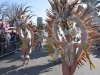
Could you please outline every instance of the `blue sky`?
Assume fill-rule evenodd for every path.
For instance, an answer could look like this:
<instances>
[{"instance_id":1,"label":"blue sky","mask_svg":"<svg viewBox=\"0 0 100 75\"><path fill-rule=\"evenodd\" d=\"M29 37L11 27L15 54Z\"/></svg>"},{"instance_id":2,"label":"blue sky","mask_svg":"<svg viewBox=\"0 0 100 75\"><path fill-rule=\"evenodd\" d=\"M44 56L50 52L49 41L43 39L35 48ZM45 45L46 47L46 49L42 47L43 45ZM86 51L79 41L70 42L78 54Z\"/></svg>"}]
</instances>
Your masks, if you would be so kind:
<instances>
[{"instance_id":1,"label":"blue sky","mask_svg":"<svg viewBox=\"0 0 100 75\"><path fill-rule=\"evenodd\" d=\"M34 23L36 23L37 19L37 17L42 17L44 20L46 17L46 9L50 7L49 2L48 4L48 0L1 0L0 3L1 5L2 2L9 1L10 4L12 2L20 4L23 3L27 3L26 6L32 6L32 8L33 6L32 11L34 11L33 15L34 14L38 16L33 16L32 20L33 20Z\"/></svg>"}]
</instances>

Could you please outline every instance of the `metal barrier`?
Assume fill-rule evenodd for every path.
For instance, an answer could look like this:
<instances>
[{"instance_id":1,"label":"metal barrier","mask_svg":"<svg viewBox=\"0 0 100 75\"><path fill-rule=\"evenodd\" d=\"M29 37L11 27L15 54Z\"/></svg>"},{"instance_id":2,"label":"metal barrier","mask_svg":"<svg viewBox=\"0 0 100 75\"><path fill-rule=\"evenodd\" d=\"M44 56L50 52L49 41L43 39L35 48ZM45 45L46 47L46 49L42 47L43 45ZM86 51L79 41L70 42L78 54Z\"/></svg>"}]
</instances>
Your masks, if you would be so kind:
<instances>
[{"instance_id":1,"label":"metal barrier","mask_svg":"<svg viewBox=\"0 0 100 75\"><path fill-rule=\"evenodd\" d=\"M14 52L19 49L20 45L19 46L19 42L15 41L12 41L8 42L0 43L0 57L2 57L13 52Z\"/></svg>"}]
</instances>

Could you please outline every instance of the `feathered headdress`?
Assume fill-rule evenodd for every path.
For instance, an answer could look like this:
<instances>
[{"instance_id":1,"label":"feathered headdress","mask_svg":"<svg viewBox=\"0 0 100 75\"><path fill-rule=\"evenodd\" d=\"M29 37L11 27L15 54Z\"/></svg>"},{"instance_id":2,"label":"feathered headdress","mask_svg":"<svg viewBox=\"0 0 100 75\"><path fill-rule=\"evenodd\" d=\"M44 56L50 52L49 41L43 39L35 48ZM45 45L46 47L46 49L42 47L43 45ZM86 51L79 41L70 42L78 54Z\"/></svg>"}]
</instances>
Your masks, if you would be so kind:
<instances>
[{"instance_id":1,"label":"feathered headdress","mask_svg":"<svg viewBox=\"0 0 100 75\"><path fill-rule=\"evenodd\" d=\"M64 31L64 35L71 35L73 39L75 36L76 38L77 32L78 31L74 28L66 29L65 27Z\"/></svg>"}]
</instances>

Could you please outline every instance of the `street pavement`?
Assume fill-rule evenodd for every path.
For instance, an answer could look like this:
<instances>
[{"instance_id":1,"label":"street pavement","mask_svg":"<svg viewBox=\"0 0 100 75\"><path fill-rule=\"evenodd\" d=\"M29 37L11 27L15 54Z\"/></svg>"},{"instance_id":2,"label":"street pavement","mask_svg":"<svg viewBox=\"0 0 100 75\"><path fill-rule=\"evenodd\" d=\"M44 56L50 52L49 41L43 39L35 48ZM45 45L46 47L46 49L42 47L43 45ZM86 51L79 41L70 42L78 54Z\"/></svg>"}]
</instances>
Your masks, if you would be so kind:
<instances>
[{"instance_id":1,"label":"street pavement","mask_svg":"<svg viewBox=\"0 0 100 75\"><path fill-rule=\"evenodd\" d=\"M46 50L45 48L39 51L38 49L33 50L30 55L31 59L28 65L24 65L23 67L22 63L20 55L21 57L21 51L18 51L18 53L13 53L2 58L0 64L0 75L62 75L62 70L61 59L58 60L58 62L53 62L52 63L51 58L49 54ZM84 63L84 66L76 69L75 73L73 74L76 75L100 75L100 50L96 50L91 52L93 53L90 55L90 57L93 63L98 65L97 68L96 68L92 70L91 71L88 63Z\"/></svg>"}]
</instances>

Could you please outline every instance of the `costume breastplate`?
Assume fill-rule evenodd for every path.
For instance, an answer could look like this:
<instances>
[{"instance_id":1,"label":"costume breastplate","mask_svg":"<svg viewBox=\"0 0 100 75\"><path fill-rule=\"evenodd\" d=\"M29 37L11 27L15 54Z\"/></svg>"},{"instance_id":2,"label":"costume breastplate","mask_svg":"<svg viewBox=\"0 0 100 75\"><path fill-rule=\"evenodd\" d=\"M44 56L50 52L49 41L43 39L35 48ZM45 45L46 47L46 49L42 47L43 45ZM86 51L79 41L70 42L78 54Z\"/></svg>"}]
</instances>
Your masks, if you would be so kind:
<instances>
[{"instance_id":1,"label":"costume breastplate","mask_svg":"<svg viewBox=\"0 0 100 75\"><path fill-rule=\"evenodd\" d=\"M28 47L28 43L27 39L23 39L22 49L23 47L23 49L27 49Z\"/></svg>"},{"instance_id":2,"label":"costume breastplate","mask_svg":"<svg viewBox=\"0 0 100 75\"><path fill-rule=\"evenodd\" d=\"M64 52L65 60L68 66L71 66L72 64L75 60L74 61L75 57L75 53L76 51L74 47L70 48L72 49L67 49L67 47L65 47ZM72 45L74 43L70 42L72 43L68 43L68 46Z\"/></svg>"}]
</instances>

